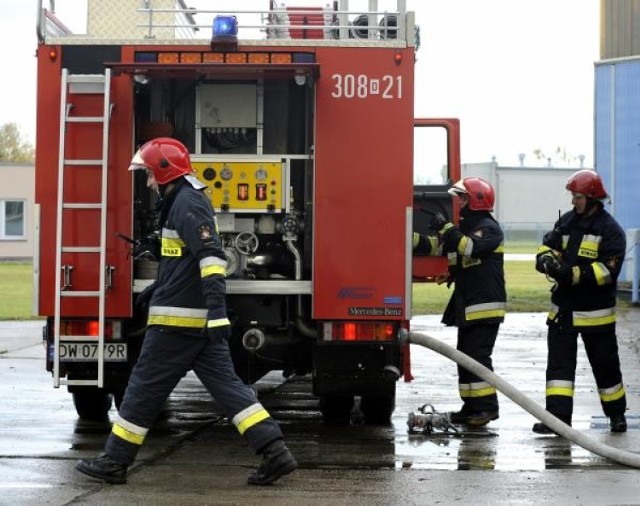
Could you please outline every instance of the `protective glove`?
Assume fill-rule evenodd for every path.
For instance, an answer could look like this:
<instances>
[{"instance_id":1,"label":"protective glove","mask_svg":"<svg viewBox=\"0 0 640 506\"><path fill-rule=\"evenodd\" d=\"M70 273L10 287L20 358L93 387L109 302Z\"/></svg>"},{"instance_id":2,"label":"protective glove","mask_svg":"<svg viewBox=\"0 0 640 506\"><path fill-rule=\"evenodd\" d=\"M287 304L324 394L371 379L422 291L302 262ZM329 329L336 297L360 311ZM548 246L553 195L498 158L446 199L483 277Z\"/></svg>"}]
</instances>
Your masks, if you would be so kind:
<instances>
[{"instance_id":1,"label":"protective glove","mask_svg":"<svg viewBox=\"0 0 640 506\"><path fill-rule=\"evenodd\" d=\"M563 262L559 259L555 257L554 258L545 262L546 273L552 278L560 283L567 284L573 284L573 270L571 266Z\"/></svg>"},{"instance_id":2,"label":"protective glove","mask_svg":"<svg viewBox=\"0 0 640 506\"><path fill-rule=\"evenodd\" d=\"M152 283L144 288L142 292L138 296L135 303L136 308L143 314L148 314L150 301L154 292L156 289L158 284L157 280Z\"/></svg>"},{"instance_id":3,"label":"protective glove","mask_svg":"<svg viewBox=\"0 0 640 506\"><path fill-rule=\"evenodd\" d=\"M444 235L454 226L444 214L440 213L437 213L433 215L429 224L429 229L436 231L440 235Z\"/></svg>"},{"instance_id":4,"label":"protective glove","mask_svg":"<svg viewBox=\"0 0 640 506\"><path fill-rule=\"evenodd\" d=\"M547 264L555 261L556 257L552 251L548 250L542 253L538 253L536 256L536 260L535 269L539 272L545 274L547 273Z\"/></svg>"},{"instance_id":5,"label":"protective glove","mask_svg":"<svg viewBox=\"0 0 640 506\"><path fill-rule=\"evenodd\" d=\"M209 327L207 329L207 335L213 340L219 342L229 342L231 335L231 329L230 325L223 325L225 326Z\"/></svg>"},{"instance_id":6,"label":"protective glove","mask_svg":"<svg viewBox=\"0 0 640 506\"><path fill-rule=\"evenodd\" d=\"M433 215L431 219L429 227L433 230L437 231L439 233L444 233L447 229L451 227L452 225L448 219L443 214L438 212Z\"/></svg>"}]
</instances>

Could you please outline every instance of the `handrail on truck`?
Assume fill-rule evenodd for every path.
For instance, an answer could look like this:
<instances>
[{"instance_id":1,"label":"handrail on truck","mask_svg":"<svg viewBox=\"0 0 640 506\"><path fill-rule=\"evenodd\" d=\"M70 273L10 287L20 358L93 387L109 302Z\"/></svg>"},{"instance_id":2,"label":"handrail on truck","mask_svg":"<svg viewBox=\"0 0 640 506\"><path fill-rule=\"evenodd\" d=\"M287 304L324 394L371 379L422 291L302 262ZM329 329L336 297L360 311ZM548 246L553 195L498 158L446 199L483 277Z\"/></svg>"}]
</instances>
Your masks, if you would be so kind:
<instances>
[{"instance_id":1,"label":"handrail on truck","mask_svg":"<svg viewBox=\"0 0 640 506\"><path fill-rule=\"evenodd\" d=\"M114 39L121 38L122 27L118 27L119 18L126 19L131 37L127 35L126 40L138 39L147 44L156 41L208 40L210 36L213 18L217 15L232 15L237 17L239 38L243 40L305 40L308 36L317 45L336 41L352 45L376 41L417 46L418 39L413 12L406 10L406 0L396 0L395 11L378 10L378 0L368 0L367 12L349 11L349 0L336 0L327 6L323 0L318 0L319 7L287 7L283 1L270 0L270 10L216 10L187 7L184 0L111 0L110 9L116 14L107 21L121 32L112 34ZM111 39L106 28L99 34L74 35L55 15L55 0L50 0L48 9L43 7L43 0L37 0L37 39L42 43L54 38L56 43L72 43L73 38L86 42ZM98 6L100 0L87 0L88 18L92 19L92 6ZM258 25L255 20L256 15L261 17ZM94 18L94 22L100 23L100 18ZM200 14L200 22L195 21Z\"/></svg>"}]
</instances>

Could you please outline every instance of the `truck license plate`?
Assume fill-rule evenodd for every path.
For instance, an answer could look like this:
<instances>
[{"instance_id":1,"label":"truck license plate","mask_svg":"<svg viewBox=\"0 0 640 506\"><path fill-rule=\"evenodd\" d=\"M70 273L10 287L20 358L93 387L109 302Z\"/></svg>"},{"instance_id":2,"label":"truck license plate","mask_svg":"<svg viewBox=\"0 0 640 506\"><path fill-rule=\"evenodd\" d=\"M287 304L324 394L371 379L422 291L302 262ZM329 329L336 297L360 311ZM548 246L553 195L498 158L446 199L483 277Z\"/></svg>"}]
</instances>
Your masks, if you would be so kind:
<instances>
[{"instance_id":1,"label":"truck license plate","mask_svg":"<svg viewBox=\"0 0 640 506\"><path fill-rule=\"evenodd\" d=\"M97 361L98 357L98 343L60 343L60 361L72 362L83 361ZM121 362L127 360L127 344L123 343L104 343L104 360L112 362Z\"/></svg>"}]
</instances>

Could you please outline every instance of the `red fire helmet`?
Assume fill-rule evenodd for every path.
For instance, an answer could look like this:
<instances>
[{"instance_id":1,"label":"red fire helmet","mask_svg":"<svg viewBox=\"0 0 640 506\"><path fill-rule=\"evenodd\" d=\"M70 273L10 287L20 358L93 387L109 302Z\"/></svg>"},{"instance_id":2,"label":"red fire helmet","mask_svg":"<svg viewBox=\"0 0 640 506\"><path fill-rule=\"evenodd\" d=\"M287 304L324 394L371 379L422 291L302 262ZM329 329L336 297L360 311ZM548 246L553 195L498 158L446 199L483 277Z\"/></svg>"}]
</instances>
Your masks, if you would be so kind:
<instances>
[{"instance_id":1,"label":"red fire helmet","mask_svg":"<svg viewBox=\"0 0 640 506\"><path fill-rule=\"evenodd\" d=\"M481 178L477 177L468 177L457 182L447 191L453 195L457 195L464 194L468 195L469 201L468 205L471 210L478 211L493 211L495 199L495 193L493 187L488 182Z\"/></svg>"},{"instance_id":2,"label":"red fire helmet","mask_svg":"<svg viewBox=\"0 0 640 506\"><path fill-rule=\"evenodd\" d=\"M567 190L573 193L578 193L594 199L606 199L608 196L606 192L601 178L594 170L585 169L576 172L570 176L567 182L566 187Z\"/></svg>"},{"instance_id":3,"label":"red fire helmet","mask_svg":"<svg viewBox=\"0 0 640 506\"><path fill-rule=\"evenodd\" d=\"M155 178L156 182L160 185L166 184L182 176L189 174L193 172L191 165L189 152L185 146L177 140L167 137L159 137L144 144L136 153L132 159L129 170L146 169L151 170Z\"/></svg>"}]
</instances>

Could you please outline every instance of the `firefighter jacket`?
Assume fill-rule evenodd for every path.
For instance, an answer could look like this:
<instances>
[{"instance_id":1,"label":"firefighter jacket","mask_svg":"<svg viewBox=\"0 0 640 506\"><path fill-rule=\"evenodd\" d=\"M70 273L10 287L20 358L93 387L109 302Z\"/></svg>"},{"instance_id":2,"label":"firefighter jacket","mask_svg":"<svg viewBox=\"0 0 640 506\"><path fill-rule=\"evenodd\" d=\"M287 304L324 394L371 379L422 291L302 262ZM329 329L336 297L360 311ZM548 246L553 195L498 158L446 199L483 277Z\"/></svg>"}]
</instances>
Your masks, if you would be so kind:
<instances>
[{"instance_id":1,"label":"firefighter jacket","mask_svg":"<svg viewBox=\"0 0 640 506\"><path fill-rule=\"evenodd\" d=\"M537 254L542 254L551 250L560 258L563 263L571 267L570 275L558 281L552 292L551 307L548 317L548 323L556 321L562 316L571 316L572 325L577 331L584 330L602 331L615 325L615 313L617 286L617 279L622 266L626 249L626 240L624 232L617 222L604 208L600 207L592 216L584 217L573 210L562 215L555 225L553 230L545 235Z\"/></svg>"},{"instance_id":2,"label":"firefighter jacket","mask_svg":"<svg viewBox=\"0 0 640 506\"><path fill-rule=\"evenodd\" d=\"M218 233L216 218L210 201L202 189L207 188L194 178L182 176L162 200L160 211L161 258L158 270L157 286L150 301L148 325L159 325L194 333L201 333L204 328L228 325L225 296L226 292L225 277L227 262Z\"/></svg>"},{"instance_id":3,"label":"firefighter jacket","mask_svg":"<svg viewBox=\"0 0 640 506\"><path fill-rule=\"evenodd\" d=\"M421 236L413 240L417 251L432 255L448 255L449 283L454 282L454 290L441 321L447 325L466 326L479 323L500 323L504 320L506 304L506 294L504 277L503 250L503 233L498 223L488 211L472 211L465 208L458 227L448 223L439 233L439 237Z\"/></svg>"}]
</instances>

